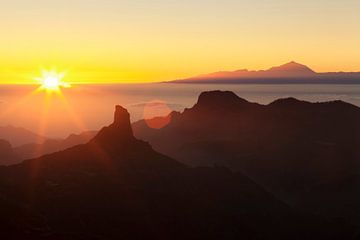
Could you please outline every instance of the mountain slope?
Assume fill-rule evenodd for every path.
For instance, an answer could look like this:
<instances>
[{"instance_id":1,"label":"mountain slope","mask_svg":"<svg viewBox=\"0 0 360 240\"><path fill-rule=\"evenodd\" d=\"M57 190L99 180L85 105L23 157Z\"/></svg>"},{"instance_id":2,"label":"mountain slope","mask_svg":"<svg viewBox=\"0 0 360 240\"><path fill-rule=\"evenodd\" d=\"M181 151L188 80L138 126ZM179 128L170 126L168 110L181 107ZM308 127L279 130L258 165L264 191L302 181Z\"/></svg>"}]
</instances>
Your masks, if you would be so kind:
<instances>
[{"instance_id":1,"label":"mountain slope","mask_svg":"<svg viewBox=\"0 0 360 240\"><path fill-rule=\"evenodd\" d=\"M0 138L0 166L3 165L9 165L17 163L19 160L18 156L15 153L10 143L4 140L1 140Z\"/></svg>"},{"instance_id":2,"label":"mountain slope","mask_svg":"<svg viewBox=\"0 0 360 240\"><path fill-rule=\"evenodd\" d=\"M42 136L40 136L30 131L23 128L21 128L10 126L3 126L5 127L0 127L0 135L1 139L5 139L6 141L10 142L11 145L15 147L31 143L40 143L45 142L46 138Z\"/></svg>"},{"instance_id":3,"label":"mountain slope","mask_svg":"<svg viewBox=\"0 0 360 240\"><path fill-rule=\"evenodd\" d=\"M321 103L311 103L291 98L277 100L267 106L248 102L229 92L214 91L202 93L194 107L187 109L182 113L175 115L167 126L159 130L150 129L143 120L133 124L135 136L150 142L155 149L184 163L194 166L208 166L217 165L224 166L243 173L272 192L285 201L293 205L302 204L303 198L307 194L307 202L312 199L311 190L322 184L332 184L342 179L350 178L360 172L360 125L360 108L340 101ZM338 201L337 205L331 205L334 211L346 203ZM360 211L357 215L357 220L360 224ZM314 194L314 201L321 205ZM336 195L335 187L334 190L332 194Z\"/></svg>"},{"instance_id":4,"label":"mountain slope","mask_svg":"<svg viewBox=\"0 0 360 240\"><path fill-rule=\"evenodd\" d=\"M299 231L309 234L321 234L316 236L323 236L321 227L315 231L308 229L309 223L301 218L296 219L294 214L288 208L246 177L223 168L190 168L172 159L154 151L148 143L136 139L133 135L128 111L117 105L113 124L102 129L89 143L73 147L63 151L27 161L10 167L0 167L0 218L2 234L6 238L39 239L43 238L56 239L222 239L261 239L269 237L286 238Z\"/></svg>"},{"instance_id":5,"label":"mountain slope","mask_svg":"<svg viewBox=\"0 0 360 240\"><path fill-rule=\"evenodd\" d=\"M53 139L47 140L42 143L31 143L19 146L14 148L14 152L15 152L19 159L23 160L28 159L39 157L44 155L60 151L78 145L86 143L96 135L96 131L87 131L89 132L84 132L80 134L72 134L64 139Z\"/></svg>"}]
</instances>

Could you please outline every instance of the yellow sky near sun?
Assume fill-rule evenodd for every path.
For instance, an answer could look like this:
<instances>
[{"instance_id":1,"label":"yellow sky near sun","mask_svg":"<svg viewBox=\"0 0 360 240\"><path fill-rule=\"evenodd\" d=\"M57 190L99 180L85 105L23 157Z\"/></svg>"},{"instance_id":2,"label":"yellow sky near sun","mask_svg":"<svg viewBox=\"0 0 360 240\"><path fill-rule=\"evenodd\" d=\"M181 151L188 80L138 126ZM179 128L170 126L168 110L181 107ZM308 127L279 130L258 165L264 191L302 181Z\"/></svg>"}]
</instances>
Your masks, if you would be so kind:
<instances>
[{"instance_id":1,"label":"yellow sky near sun","mask_svg":"<svg viewBox=\"0 0 360 240\"><path fill-rule=\"evenodd\" d=\"M61 71L68 70L66 81L99 83L118 82L151 82L178 79L220 70L253 69L264 69L293 60L307 65L317 71L360 71L360 34L358 30L360 22L360 2L356 0L306 0L300 1L278 0L239 1L233 0L186 0L182 1L168 0L140 1L121 0L71 0L56 1L34 0L14 0L3 2L0 11L0 83L33 83L36 76L40 74L40 69L47 69L55 67Z\"/></svg>"}]
</instances>

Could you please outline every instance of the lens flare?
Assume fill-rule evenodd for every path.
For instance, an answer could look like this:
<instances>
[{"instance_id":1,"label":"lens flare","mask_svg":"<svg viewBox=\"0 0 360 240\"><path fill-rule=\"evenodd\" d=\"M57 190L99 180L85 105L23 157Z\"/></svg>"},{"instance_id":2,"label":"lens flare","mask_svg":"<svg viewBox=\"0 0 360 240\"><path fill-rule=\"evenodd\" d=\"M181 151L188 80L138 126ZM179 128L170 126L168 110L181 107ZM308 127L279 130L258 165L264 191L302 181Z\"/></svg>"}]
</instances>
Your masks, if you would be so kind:
<instances>
[{"instance_id":1,"label":"lens flare","mask_svg":"<svg viewBox=\"0 0 360 240\"><path fill-rule=\"evenodd\" d=\"M166 102L161 100L155 100L145 104L143 112L143 117L145 121L145 122L148 126L149 127L153 129L159 129L163 128L168 125L171 121L171 114L170 114L172 111L168 106Z\"/></svg>"}]
</instances>

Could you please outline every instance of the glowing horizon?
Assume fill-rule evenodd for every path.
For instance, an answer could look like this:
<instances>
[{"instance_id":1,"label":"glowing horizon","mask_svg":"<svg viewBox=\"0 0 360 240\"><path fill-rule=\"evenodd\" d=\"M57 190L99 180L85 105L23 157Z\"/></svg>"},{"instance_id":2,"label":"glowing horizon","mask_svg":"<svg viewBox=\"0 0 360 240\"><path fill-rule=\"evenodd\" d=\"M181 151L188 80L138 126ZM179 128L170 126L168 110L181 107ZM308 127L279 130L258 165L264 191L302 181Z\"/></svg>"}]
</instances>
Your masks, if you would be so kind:
<instances>
[{"instance_id":1,"label":"glowing horizon","mask_svg":"<svg viewBox=\"0 0 360 240\"><path fill-rule=\"evenodd\" d=\"M360 21L360 2L356 0L330 1L326 0L313 1L309 0L299 1L277 0L244 1L226 0L222 1L208 0L174 1L170 0L146 1L115 0L97 1L75 0L71 1L16 0L2 4L0 12L1 41L0 48L0 83L15 84L34 84L33 76L44 66L55 66L59 69L68 69L67 83L127 83L156 82L179 79L224 70L233 70L245 68L253 70L267 69L293 60L305 64L317 72L360 71L360 50L358 46L360 39L360 32L356 31Z\"/></svg>"}]
</instances>

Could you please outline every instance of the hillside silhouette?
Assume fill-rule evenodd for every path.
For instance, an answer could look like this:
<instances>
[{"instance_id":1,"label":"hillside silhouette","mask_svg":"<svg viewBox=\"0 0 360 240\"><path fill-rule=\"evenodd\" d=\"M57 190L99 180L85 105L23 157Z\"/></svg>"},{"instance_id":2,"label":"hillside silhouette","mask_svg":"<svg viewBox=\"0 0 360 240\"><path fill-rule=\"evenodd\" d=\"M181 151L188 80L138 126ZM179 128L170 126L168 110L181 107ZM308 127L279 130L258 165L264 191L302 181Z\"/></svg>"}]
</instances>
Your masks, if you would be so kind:
<instances>
[{"instance_id":1,"label":"hillside silhouette","mask_svg":"<svg viewBox=\"0 0 360 240\"><path fill-rule=\"evenodd\" d=\"M11 127L10 129L21 129L19 131L27 134L18 134L18 130L14 132L15 131L8 131L5 135L6 139L0 140L0 166L5 165L11 165L19 163L25 160L39 157L44 155L53 153L70 148L77 145L84 144L91 140L95 136L97 132L95 131L88 131L78 134L70 134L67 138L63 139L50 139L42 138L41 142L38 138L29 137L29 136L37 136L29 131L22 128L17 128ZM7 139L18 142L18 144L30 141L34 141L35 142L23 144L19 146L13 147Z\"/></svg>"},{"instance_id":2,"label":"hillside silhouette","mask_svg":"<svg viewBox=\"0 0 360 240\"><path fill-rule=\"evenodd\" d=\"M243 175L221 167L211 167L191 168L153 150L149 144L135 138L132 131L128 111L117 105L113 123L103 129L88 143L70 148L66 150L23 162L9 167L0 167L0 227L3 237L9 239L174 239L289 239L293 236L315 236L319 239L326 239L330 236L346 236L354 233L346 228L341 227L326 229L336 223L297 213L285 204L275 198L258 185Z\"/></svg>"},{"instance_id":3,"label":"hillside silhouette","mask_svg":"<svg viewBox=\"0 0 360 240\"><path fill-rule=\"evenodd\" d=\"M9 125L10 126L4 126L0 127L0 135L2 139L4 139L10 143L13 147L17 147L26 144L38 143L42 143L47 140L47 138L43 136L41 136L26 129Z\"/></svg>"},{"instance_id":4,"label":"hillside silhouette","mask_svg":"<svg viewBox=\"0 0 360 240\"><path fill-rule=\"evenodd\" d=\"M48 154L60 151L78 145L87 143L90 140L96 135L96 131L88 131L78 134L70 134L67 138L63 139L50 139L46 140L41 143L30 143L19 146L13 149L18 159L24 160L39 157Z\"/></svg>"},{"instance_id":5,"label":"hillside silhouette","mask_svg":"<svg viewBox=\"0 0 360 240\"><path fill-rule=\"evenodd\" d=\"M314 213L322 212L326 217L333 218L341 217L350 218L356 223L360 224L360 211L358 183L360 166L359 162L360 156L360 108L350 104L340 101L320 103L313 103L302 101L292 98L280 99L266 105L248 102L231 92L212 91L202 93L194 107L187 109L182 113L171 113L171 121L166 127L157 130L148 127L145 120L134 123L134 132L137 137L150 142L155 149L184 163L193 166L224 166L244 174L289 204Z\"/></svg>"},{"instance_id":6,"label":"hillside silhouette","mask_svg":"<svg viewBox=\"0 0 360 240\"><path fill-rule=\"evenodd\" d=\"M20 159L16 154L13 149L11 145L8 141L0 139L0 166L3 165L11 165L16 163L21 160Z\"/></svg>"}]
</instances>

